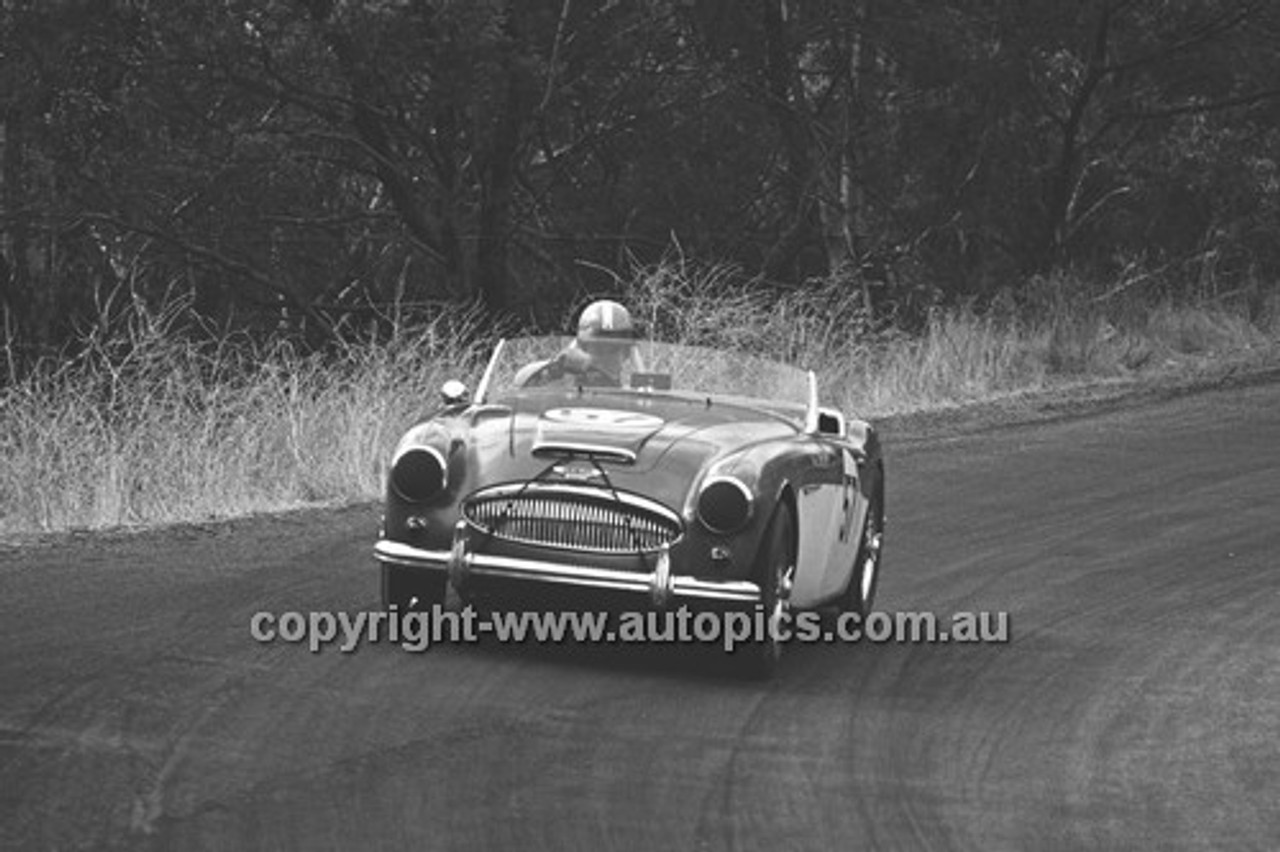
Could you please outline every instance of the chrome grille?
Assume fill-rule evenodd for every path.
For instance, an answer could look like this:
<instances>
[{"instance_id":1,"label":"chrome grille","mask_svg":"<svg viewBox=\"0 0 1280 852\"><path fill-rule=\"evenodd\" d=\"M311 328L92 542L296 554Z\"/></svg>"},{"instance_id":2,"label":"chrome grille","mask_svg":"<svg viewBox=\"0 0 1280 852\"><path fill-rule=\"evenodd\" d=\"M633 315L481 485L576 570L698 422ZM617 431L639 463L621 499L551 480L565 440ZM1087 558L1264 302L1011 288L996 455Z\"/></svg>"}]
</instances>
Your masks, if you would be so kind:
<instances>
[{"instance_id":1,"label":"chrome grille","mask_svg":"<svg viewBox=\"0 0 1280 852\"><path fill-rule=\"evenodd\" d=\"M531 484L526 486L503 486L478 493L464 504L464 518L482 533L510 540L550 547L599 552L628 552L655 550L679 537L682 528L678 516L658 503L629 493L614 494L610 491L593 487Z\"/></svg>"}]
</instances>

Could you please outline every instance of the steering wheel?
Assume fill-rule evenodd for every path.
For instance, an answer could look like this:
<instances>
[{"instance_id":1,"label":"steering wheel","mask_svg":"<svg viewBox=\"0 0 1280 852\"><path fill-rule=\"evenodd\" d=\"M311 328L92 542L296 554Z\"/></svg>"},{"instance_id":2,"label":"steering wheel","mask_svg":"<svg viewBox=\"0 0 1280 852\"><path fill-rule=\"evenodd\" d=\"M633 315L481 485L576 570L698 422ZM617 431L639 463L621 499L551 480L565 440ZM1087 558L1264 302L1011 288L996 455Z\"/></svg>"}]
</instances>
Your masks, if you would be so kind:
<instances>
[{"instance_id":1,"label":"steering wheel","mask_svg":"<svg viewBox=\"0 0 1280 852\"><path fill-rule=\"evenodd\" d=\"M582 369L567 371L578 377L580 386L598 386L617 387L621 386L621 377L614 376L595 364L587 364Z\"/></svg>"},{"instance_id":2,"label":"steering wheel","mask_svg":"<svg viewBox=\"0 0 1280 852\"><path fill-rule=\"evenodd\" d=\"M522 382L522 386L538 386L545 385L571 375L576 379L578 384L585 386L606 386L617 387L621 386L621 380L597 365L588 361L569 361L553 359L540 367Z\"/></svg>"}]
</instances>

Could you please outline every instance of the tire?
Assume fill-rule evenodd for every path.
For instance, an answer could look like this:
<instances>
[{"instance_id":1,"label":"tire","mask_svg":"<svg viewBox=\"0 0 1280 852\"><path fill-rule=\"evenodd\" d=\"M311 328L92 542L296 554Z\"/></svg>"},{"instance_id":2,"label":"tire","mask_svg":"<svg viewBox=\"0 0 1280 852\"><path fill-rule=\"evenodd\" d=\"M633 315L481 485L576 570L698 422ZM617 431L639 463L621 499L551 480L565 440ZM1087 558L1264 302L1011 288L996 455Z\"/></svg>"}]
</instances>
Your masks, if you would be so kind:
<instances>
[{"instance_id":1,"label":"tire","mask_svg":"<svg viewBox=\"0 0 1280 852\"><path fill-rule=\"evenodd\" d=\"M785 642L769 626L777 623L789 631L793 628L791 616L790 595L795 573L794 516L790 507L784 503L778 506L766 530L758 556L755 576L761 587L761 598L766 618L765 636L753 636L750 642L739 647L744 671L750 678L765 679L771 677L777 670Z\"/></svg>"},{"instance_id":2,"label":"tire","mask_svg":"<svg viewBox=\"0 0 1280 852\"><path fill-rule=\"evenodd\" d=\"M381 568L381 587L383 608L389 610L393 607L402 612L430 610L436 604L444 604L446 596L447 577L444 573L384 564Z\"/></svg>"},{"instance_id":3,"label":"tire","mask_svg":"<svg viewBox=\"0 0 1280 852\"><path fill-rule=\"evenodd\" d=\"M848 587L837 603L844 612L857 612L864 620L871 611L882 568L884 529L884 491L883 478L881 476L874 489L872 498L864 521L858 549L850 575Z\"/></svg>"}]
</instances>

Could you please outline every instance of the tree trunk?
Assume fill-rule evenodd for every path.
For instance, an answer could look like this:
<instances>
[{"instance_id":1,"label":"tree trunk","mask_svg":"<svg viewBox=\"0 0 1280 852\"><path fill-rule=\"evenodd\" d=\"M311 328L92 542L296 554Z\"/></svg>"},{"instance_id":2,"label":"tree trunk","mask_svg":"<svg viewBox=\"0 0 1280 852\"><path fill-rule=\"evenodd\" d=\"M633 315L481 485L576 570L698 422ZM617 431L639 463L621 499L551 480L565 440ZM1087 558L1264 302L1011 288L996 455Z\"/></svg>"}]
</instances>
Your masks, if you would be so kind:
<instances>
[{"instance_id":1,"label":"tree trunk","mask_svg":"<svg viewBox=\"0 0 1280 852\"><path fill-rule=\"evenodd\" d=\"M1068 114L1060 120L1062 138L1057 159L1052 170L1048 191L1046 217L1035 263L1036 271L1045 271L1062 261L1065 238L1070 226L1071 200L1081 157L1081 137L1086 115L1100 84L1108 72L1106 67L1108 46L1111 33L1112 7L1108 4L1103 4L1093 35L1093 44L1084 77L1072 98Z\"/></svg>"},{"instance_id":2,"label":"tree trunk","mask_svg":"<svg viewBox=\"0 0 1280 852\"><path fill-rule=\"evenodd\" d=\"M779 207L791 211L791 220L768 251L764 264L764 275L771 278L785 277L800 252L812 237L808 227L814 213L813 168L810 153L811 135L806 125L805 105L793 86L793 79L796 74L795 61L787 42L787 23L785 15L785 0L762 0L766 99L782 141L785 155L785 173L782 182L784 197Z\"/></svg>"},{"instance_id":3,"label":"tree trunk","mask_svg":"<svg viewBox=\"0 0 1280 852\"><path fill-rule=\"evenodd\" d=\"M16 340L5 340L6 344L23 341L38 345L43 343L34 326L29 249L28 214L23 184L25 144L23 118L18 107L12 107L3 114L3 150L0 156L0 199L10 216L3 232L4 242L0 249L0 308L4 312L3 329Z\"/></svg>"},{"instance_id":4,"label":"tree trunk","mask_svg":"<svg viewBox=\"0 0 1280 852\"><path fill-rule=\"evenodd\" d=\"M514 303L508 255L512 201L522 119L528 107L527 97L515 62L510 56L506 65L506 91L504 107L496 117L493 139L484 169L479 215L476 265L477 287L483 307L490 315L498 316L507 312Z\"/></svg>"}]
</instances>

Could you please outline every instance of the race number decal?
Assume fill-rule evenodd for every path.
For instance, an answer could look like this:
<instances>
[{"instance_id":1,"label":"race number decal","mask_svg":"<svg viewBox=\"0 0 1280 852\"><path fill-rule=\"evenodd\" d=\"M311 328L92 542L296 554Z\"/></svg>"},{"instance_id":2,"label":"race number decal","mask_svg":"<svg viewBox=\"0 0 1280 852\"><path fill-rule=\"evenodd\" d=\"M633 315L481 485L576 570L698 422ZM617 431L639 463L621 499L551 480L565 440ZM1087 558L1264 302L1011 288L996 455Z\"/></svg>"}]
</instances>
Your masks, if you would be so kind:
<instances>
[{"instance_id":1,"label":"race number decal","mask_svg":"<svg viewBox=\"0 0 1280 852\"><path fill-rule=\"evenodd\" d=\"M842 514L841 521L838 531L838 541L847 542L853 529L857 502L858 478L858 470L857 463L850 453L844 452L844 471L842 479Z\"/></svg>"},{"instance_id":2,"label":"race number decal","mask_svg":"<svg viewBox=\"0 0 1280 852\"><path fill-rule=\"evenodd\" d=\"M542 416L546 420L577 427L645 431L655 430L663 425L663 420L655 416L641 413L598 408L560 408L546 411Z\"/></svg>"}]
</instances>

